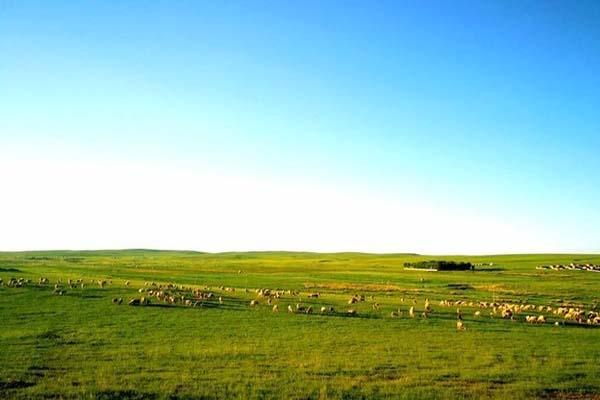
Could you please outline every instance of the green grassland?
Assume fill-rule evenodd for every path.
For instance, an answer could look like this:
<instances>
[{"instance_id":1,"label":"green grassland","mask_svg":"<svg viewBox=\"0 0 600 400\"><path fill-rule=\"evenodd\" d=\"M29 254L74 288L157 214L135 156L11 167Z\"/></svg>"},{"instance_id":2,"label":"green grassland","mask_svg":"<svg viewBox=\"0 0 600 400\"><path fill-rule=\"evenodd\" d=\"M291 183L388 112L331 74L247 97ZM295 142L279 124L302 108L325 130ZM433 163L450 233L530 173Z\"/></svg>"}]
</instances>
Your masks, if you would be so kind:
<instances>
[{"instance_id":1,"label":"green grassland","mask_svg":"<svg viewBox=\"0 0 600 400\"><path fill-rule=\"evenodd\" d=\"M206 398L408 398L487 398L520 399L531 398L600 399L600 327L577 323L554 325L560 318L548 311L546 324L525 324L525 314L516 314L513 321L490 315L488 308L475 318L476 307L461 306L466 331L456 331L456 307L442 307L439 300L491 301L550 306L570 305L592 310L600 303L600 274L582 271L547 271L534 269L539 264L581 262L600 263L600 255L523 255L434 257L440 259L489 264L473 271L439 272L404 270L403 263L434 258L409 254L313 253L266 252L211 254L207 253L131 250L121 251L0 253L0 276L5 284L0 287L0 398L178 398L187 399ZM223 305L216 300L204 301L202 307L163 304L152 297L148 306L128 307L127 300L140 297L146 282L201 288L223 298ZM287 294L273 301L281 306L276 314L262 297L257 307L248 306L259 288L294 290L300 295ZM327 315L286 312L287 306L298 304L333 307L337 311ZM60 296L52 293L58 278L64 288L68 279L84 281ZM10 277L32 279L22 287L7 287ZM426 319L420 316L426 298L431 300L433 311ZM365 295L366 301L348 306L348 299L355 294ZM416 302L417 317L409 318L408 309ZM392 319L390 312L399 308L404 315ZM101 279L109 282L103 289L94 281ZM310 292L320 292L320 298L306 298ZM125 299L121 306L111 302L117 297ZM38 284L39 277L49 278L49 284ZM220 290L219 286L234 287L236 292ZM346 311L352 307L359 313L350 317Z\"/></svg>"}]
</instances>

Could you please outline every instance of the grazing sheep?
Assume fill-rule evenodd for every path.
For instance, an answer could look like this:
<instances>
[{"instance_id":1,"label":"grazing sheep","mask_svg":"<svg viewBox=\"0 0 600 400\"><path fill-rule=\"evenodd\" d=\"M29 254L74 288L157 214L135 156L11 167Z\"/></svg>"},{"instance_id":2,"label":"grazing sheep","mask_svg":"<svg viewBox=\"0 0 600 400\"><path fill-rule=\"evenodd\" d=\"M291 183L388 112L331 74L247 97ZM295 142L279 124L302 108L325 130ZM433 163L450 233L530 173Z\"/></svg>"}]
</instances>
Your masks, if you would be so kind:
<instances>
[{"instance_id":1,"label":"grazing sheep","mask_svg":"<svg viewBox=\"0 0 600 400\"><path fill-rule=\"evenodd\" d=\"M353 316L357 315L357 311L355 309L351 309L347 311L347 314Z\"/></svg>"},{"instance_id":2,"label":"grazing sheep","mask_svg":"<svg viewBox=\"0 0 600 400\"><path fill-rule=\"evenodd\" d=\"M128 305L133 306L137 306L141 304L140 299L136 299L138 298L134 299L131 299L128 303Z\"/></svg>"},{"instance_id":3,"label":"grazing sheep","mask_svg":"<svg viewBox=\"0 0 600 400\"><path fill-rule=\"evenodd\" d=\"M460 331L461 330L465 330L466 328L462 320L457 320L456 325L456 329Z\"/></svg>"},{"instance_id":4,"label":"grazing sheep","mask_svg":"<svg viewBox=\"0 0 600 400\"><path fill-rule=\"evenodd\" d=\"M291 305L288 305L287 310L288 308L288 313L293 313L294 311Z\"/></svg>"},{"instance_id":5,"label":"grazing sheep","mask_svg":"<svg viewBox=\"0 0 600 400\"><path fill-rule=\"evenodd\" d=\"M401 312L399 311L392 311L390 314L391 317L393 318L397 318L401 316Z\"/></svg>"},{"instance_id":6,"label":"grazing sheep","mask_svg":"<svg viewBox=\"0 0 600 400\"><path fill-rule=\"evenodd\" d=\"M130 284L130 281L126 281L125 284L127 286L131 285Z\"/></svg>"},{"instance_id":7,"label":"grazing sheep","mask_svg":"<svg viewBox=\"0 0 600 400\"><path fill-rule=\"evenodd\" d=\"M272 311L274 312L278 312L279 310L279 308L277 304L273 306Z\"/></svg>"},{"instance_id":8,"label":"grazing sheep","mask_svg":"<svg viewBox=\"0 0 600 400\"><path fill-rule=\"evenodd\" d=\"M318 293L312 293L308 294L308 298L318 298L320 297L320 293L316 292Z\"/></svg>"},{"instance_id":9,"label":"grazing sheep","mask_svg":"<svg viewBox=\"0 0 600 400\"><path fill-rule=\"evenodd\" d=\"M374 303L372 306L373 310L379 310L379 306L380 307L378 303Z\"/></svg>"},{"instance_id":10,"label":"grazing sheep","mask_svg":"<svg viewBox=\"0 0 600 400\"><path fill-rule=\"evenodd\" d=\"M220 297L218 298L219 304L223 304L223 300L222 297Z\"/></svg>"},{"instance_id":11,"label":"grazing sheep","mask_svg":"<svg viewBox=\"0 0 600 400\"><path fill-rule=\"evenodd\" d=\"M250 302L250 306L253 307L258 305L259 304L258 300L253 300Z\"/></svg>"},{"instance_id":12,"label":"grazing sheep","mask_svg":"<svg viewBox=\"0 0 600 400\"><path fill-rule=\"evenodd\" d=\"M296 306L296 310L299 312L305 312L306 310L306 308L299 303L297 303Z\"/></svg>"},{"instance_id":13,"label":"grazing sheep","mask_svg":"<svg viewBox=\"0 0 600 400\"><path fill-rule=\"evenodd\" d=\"M310 307L307 307L306 312L306 314L311 314L313 309L312 310L312 306L308 306Z\"/></svg>"},{"instance_id":14,"label":"grazing sheep","mask_svg":"<svg viewBox=\"0 0 600 400\"><path fill-rule=\"evenodd\" d=\"M353 296L352 297L348 302L348 304L354 304L358 302L360 300L357 297Z\"/></svg>"},{"instance_id":15,"label":"grazing sheep","mask_svg":"<svg viewBox=\"0 0 600 400\"><path fill-rule=\"evenodd\" d=\"M414 306L411 306L409 310L409 316L412 318L414 318L415 315L414 310Z\"/></svg>"},{"instance_id":16,"label":"grazing sheep","mask_svg":"<svg viewBox=\"0 0 600 400\"><path fill-rule=\"evenodd\" d=\"M545 316L541 315L540 314L537 318L537 323L546 323L547 321Z\"/></svg>"},{"instance_id":17,"label":"grazing sheep","mask_svg":"<svg viewBox=\"0 0 600 400\"><path fill-rule=\"evenodd\" d=\"M475 317L480 317L481 315L481 311L476 311L474 314Z\"/></svg>"}]
</instances>

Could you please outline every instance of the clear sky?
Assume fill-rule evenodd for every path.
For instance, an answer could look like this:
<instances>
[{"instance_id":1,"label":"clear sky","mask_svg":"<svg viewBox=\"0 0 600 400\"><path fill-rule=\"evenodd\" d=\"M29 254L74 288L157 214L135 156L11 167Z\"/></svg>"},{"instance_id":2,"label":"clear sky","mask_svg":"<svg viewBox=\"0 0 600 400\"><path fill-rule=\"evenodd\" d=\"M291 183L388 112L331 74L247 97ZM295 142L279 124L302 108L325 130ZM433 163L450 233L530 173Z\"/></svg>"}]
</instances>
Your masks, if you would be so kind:
<instances>
[{"instance_id":1,"label":"clear sky","mask_svg":"<svg viewBox=\"0 0 600 400\"><path fill-rule=\"evenodd\" d=\"M600 2L596 1L172 1L52 1L0 0L0 250L139 247L206 250L284 250L461 253L600 251Z\"/></svg>"}]
</instances>

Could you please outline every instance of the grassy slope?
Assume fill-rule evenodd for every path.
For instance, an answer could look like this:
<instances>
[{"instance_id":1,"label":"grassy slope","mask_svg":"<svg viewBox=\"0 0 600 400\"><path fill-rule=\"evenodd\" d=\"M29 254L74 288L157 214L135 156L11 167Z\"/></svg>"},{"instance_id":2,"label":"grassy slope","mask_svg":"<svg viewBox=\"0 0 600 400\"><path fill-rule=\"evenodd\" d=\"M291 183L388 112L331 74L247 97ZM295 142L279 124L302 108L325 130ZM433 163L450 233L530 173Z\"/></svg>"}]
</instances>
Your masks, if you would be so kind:
<instances>
[{"instance_id":1,"label":"grassy slope","mask_svg":"<svg viewBox=\"0 0 600 400\"><path fill-rule=\"evenodd\" d=\"M422 309L424 299L507 300L556 305L558 300L584 304L587 309L600 302L600 274L576 271L537 271L534 266L543 263L600 262L599 255L512 255L472 257L434 257L496 264L486 272L435 272L403 271L403 262L432 258L413 255L376 255L356 253L327 254L272 252L210 254L204 253L130 250L126 251L0 253L0 278L46 276L54 283L57 278L112 279L114 284L101 290L96 284L68 291L65 296L52 296L50 287L0 288L0 397L111 397L252 398L270 397L313 398L325 397L486 398L519 398L565 396L590 396L600 394L600 329L574 326L530 325L485 317L475 320L470 309L464 309L467 331L455 332L455 310L435 306L431 319L388 318L390 311L399 307L406 311L414 298ZM273 314L266 305L252 310L247 304L255 293L223 293L225 305L205 308L115 306L109 301L114 297L133 298L145 281L168 282L189 285L280 288L323 292L323 298L301 302L347 309L346 300L354 293L373 295L382 308L375 312L368 301L357 306L359 317ZM282 309L299 300L288 296L279 301ZM467 284L470 289L458 290L452 284ZM124 280L132 281L131 287L124 287Z\"/></svg>"}]
</instances>

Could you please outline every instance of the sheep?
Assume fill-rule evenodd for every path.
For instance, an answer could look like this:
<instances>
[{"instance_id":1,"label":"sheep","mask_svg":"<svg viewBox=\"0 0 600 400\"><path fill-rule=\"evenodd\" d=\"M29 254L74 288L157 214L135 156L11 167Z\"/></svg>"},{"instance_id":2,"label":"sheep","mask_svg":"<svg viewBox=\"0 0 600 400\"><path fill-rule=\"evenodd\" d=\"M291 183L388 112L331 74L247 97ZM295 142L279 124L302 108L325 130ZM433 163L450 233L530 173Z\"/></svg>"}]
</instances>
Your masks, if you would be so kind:
<instances>
[{"instance_id":1,"label":"sheep","mask_svg":"<svg viewBox=\"0 0 600 400\"><path fill-rule=\"evenodd\" d=\"M414 318L415 314L414 313L414 306L411 306L409 310L409 314L411 318Z\"/></svg>"},{"instance_id":2,"label":"sheep","mask_svg":"<svg viewBox=\"0 0 600 400\"><path fill-rule=\"evenodd\" d=\"M334 311L333 307L328 307L322 306L320 310L321 314L329 314L334 312Z\"/></svg>"},{"instance_id":3,"label":"sheep","mask_svg":"<svg viewBox=\"0 0 600 400\"><path fill-rule=\"evenodd\" d=\"M348 302L348 304L354 304L358 302L359 301L357 297L353 296L352 297Z\"/></svg>"},{"instance_id":4,"label":"sheep","mask_svg":"<svg viewBox=\"0 0 600 400\"><path fill-rule=\"evenodd\" d=\"M547 321L546 322L546 317L542 315L539 315L537 318L537 323L546 323Z\"/></svg>"},{"instance_id":5,"label":"sheep","mask_svg":"<svg viewBox=\"0 0 600 400\"><path fill-rule=\"evenodd\" d=\"M318 293L312 293L308 294L308 296L306 297L311 298L318 298L320 297L320 293L316 292Z\"/></svg>"},{"instance_id":6,"label":"sheep","mask_svg":"<svg viewBox=\"0 0 600 400\"><path fill-rule=\"evenodd\" d=\"M222 297L220 297L218 298L219 304L223 304L223 300Z\"/></svg>"},{"instance_id":7,"label":"sheep","mask_svg":"<svg viewBox=\"0 0 600 400\"><path fill-rule=\"evenodd\" d=\"M481 315L481 311L476 311L474 314L475 317L480 317Z\"/></svg>"},{"instance_id":8,"label":"sheep","mask_svg":"<svg viewBox=\"0 0 600 400\"><path fill-rule=\"evenodd\" d=\"M126 280L128 281L125 281L125 285L128 286L130 285L130 281Z\"/></svg>"},{"instance_id":9,"label":"sheep","mask_svg":"<svg viewBox=\"0 0 600 400\"><path fill-rule=\"evenodd\" d=\"M287 310L288 308L288 313L293 313L294 311L291 305L288 305Z\"/></svg>"},{"instance_id":10,"label":"sheep","mask_svg":"<svg viewBox=\"0 0 600 400\"><path fill-rule=\"evenodd\" d=\"M253 300L250 302L250 306L253 307L258 305L259 304L258 300Z\"/></svg>"},{"instance_id":11,"label":"sheep","mask_svg":"<svg viewBox=\"0 0 600 400\"><path fill-rule=\"evenodd\" d=\"M306 314L311 314L312 312L312 306L308 306L310 307L307 307L306 312Z\"/></svg>"},{"instance_id":12,"label":"sheep","mask_svg":"<svg viewBox=\"0 0 600 400\"><path fill-rule=\"evenodd\" d=\"M353 316L357 315L357 311L354 309L349 309L347 312L348 315Z\"/></svg>"},{"instance_id":13,"label":"sheep","mask_svg":"<svg viewBox=\"0 0 600 400\"><path fill-rule=\"evenodd\" d=\"M431 311L429 299L426 299L424 304L424 308L426 312L430 312Z\"/></svg>"},{"instance_id":14,"label":"sheep","mask_svg":"<svg viewBox=\"0 0 600 400\"><path fill-rule=\"evenodd\" d=\"M536 322L536 317L534 316L529 316L528 314L525 318L527 323L532 323Z\"/></svg>"},{"instance_id":15,"label":"sheep","mask_svg":"<svg viewBox=\"0 0 600 400\"><path fill-rule=\"evenodd\" d=\"M277 304L273 306L272 311L274 312L278 312L279 310L279 308Z\"/></svg>"},{"instance_id":16,"label":"sheep","mask_svg":"<svg viewBox=\"0 0 600 400\"><path fill-rule=\"evenodd\" d=\"M296 306L296 310L299 312L305 312L306 310L306 308L299 303L297 303Z\"/></svg>"},{"instance_id":17,"label":"sheep","mask_svg":"<svg viewBox=\"0 0 600 400\"><path fill-rule=\"evenodd\" d=\"M456 328L458 331L465 330L466 330L466 328L462 320L457 320L456 324Z\"/></svg>"},{"instance_id":18,"label":"sheep","mask_svg":"<svg viewBox=\"0 0 600 400\"><path fill-rule=\"evenodd\" d=\"M137 306L141 304L140 299L136 299L138 298L134 299L131 299L128 303L128 305L133 306Z\"/></svg>"},{"instance_id":19,"label":"sheep","mask_svg":"<svg viewBox=\"0 0 600 400\"><path fill-rule=\"evenodd\" d=\"M373 310L379 310L379 306L380 307L378 303L374 303L372 306Z\"/></svg>"},{"instance_id":20,"label":"sheep","mask_svg":"<svg viewBox=\"0 0 600 400\"><path fill-rule=\"evenodd\" d=\"M401 316L401 312L399 311L392 311L390 314L391 317L393 318L397 318Z\"/></svg>"}]
</instances>

